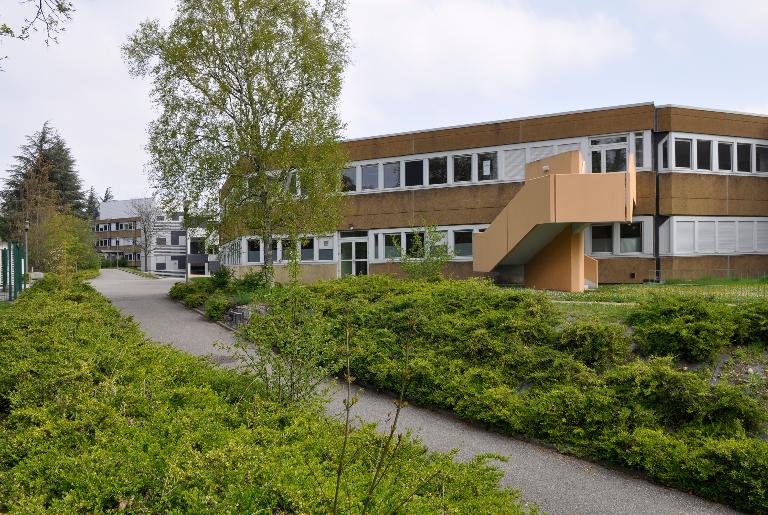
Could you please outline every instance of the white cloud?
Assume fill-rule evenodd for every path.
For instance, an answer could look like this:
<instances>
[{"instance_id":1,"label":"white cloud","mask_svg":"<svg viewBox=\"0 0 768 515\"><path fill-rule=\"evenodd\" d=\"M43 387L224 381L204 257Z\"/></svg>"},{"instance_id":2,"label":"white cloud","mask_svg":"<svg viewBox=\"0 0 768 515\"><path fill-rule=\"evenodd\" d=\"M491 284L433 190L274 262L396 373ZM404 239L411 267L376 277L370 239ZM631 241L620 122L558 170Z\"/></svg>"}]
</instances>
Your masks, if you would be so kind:
<instances>
[{"instance_id":1,"label":"white cloud","mask_svg":"<svg viewBox=\"0 0 768 515\"><path fill-rule=\"evenodd\" d=\"M464 101L498 99L523 94L545 81L562 81L565 94L571 82L583 72L632 54L634 46L632 35L615 19L599 12L578 16L566 17L536 11L521 2L497 0L357 0L350 4L351 33L356 47L353 53L353 64L348 71L342 109L350 124L349 135L365 135L371 120L395 116L404 103L418 110L426 104L441 102L445 110L457 108Z\"/></svg>"}]
</instances>

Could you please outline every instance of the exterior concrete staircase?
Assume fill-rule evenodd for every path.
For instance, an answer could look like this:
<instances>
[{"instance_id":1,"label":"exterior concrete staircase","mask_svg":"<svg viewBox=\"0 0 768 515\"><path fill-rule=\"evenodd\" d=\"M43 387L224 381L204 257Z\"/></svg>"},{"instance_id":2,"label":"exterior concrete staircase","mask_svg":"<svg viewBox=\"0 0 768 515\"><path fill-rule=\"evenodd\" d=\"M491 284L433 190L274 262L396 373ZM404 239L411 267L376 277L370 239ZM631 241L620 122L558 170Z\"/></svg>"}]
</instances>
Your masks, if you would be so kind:
<instances>
[{"instance_id":1,"label":"exterior concrete staircase","mask_svg":"<svg viewBox=\"0 0 768 515\"><path fill-rule=\"evenodd\" d=\"M571 291L582 291L586 285L597 285L597 261L584 255L584 229L591 223L600 222L631 221L636 200L636 185L634 156L629 156L627 173L585 173L585 164L579 151L572 151L529 163L526 167L526 181L522 188L483 233L475 234L473 240L474 270L480 272L491 272L499 265L524 265L525 284L530 287Z\"/></svg>"}]
</instances>

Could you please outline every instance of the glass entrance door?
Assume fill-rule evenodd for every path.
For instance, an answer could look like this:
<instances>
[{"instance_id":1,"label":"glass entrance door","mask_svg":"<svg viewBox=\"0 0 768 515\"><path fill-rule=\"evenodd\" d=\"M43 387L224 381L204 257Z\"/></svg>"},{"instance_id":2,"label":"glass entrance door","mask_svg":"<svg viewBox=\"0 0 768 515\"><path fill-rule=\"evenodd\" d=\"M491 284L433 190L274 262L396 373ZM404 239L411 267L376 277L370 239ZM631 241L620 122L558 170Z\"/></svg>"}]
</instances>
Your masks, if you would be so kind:
<instances>
[{"instance_id":1,"label":"glass entrance door","mask_svg":"<svg viewBox=\"0 0 768 515\"><path fill-rule=\"evenodd\" d=\"M368 243L367 239L357 239L350 241L341 241L341 258L340 262L341 272L341 276L354 275L367 275L368 271L368 265L367 261L368 251Z\"/></svg>"}]
</instances>

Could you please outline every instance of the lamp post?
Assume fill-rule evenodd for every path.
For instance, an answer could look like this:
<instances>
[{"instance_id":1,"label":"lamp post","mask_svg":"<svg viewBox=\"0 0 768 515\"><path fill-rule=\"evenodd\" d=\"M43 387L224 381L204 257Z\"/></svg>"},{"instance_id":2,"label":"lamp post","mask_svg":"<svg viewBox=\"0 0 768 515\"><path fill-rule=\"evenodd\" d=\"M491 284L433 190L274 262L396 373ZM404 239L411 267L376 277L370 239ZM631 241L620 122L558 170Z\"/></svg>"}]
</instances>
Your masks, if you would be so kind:
<instances>
[{"instance_id":1,"label":"lamp post","mask_svg":"<svg viewBox=\"0 0 768 515\"><path fill-rule=\"evenodd\" d=\"M23 282L26 287L29 279L29 263L28 240L28 235L30 224L29 220L25 220L25 271L24 269L25 274L25 278Z\"/></svg>"}]
</instances>

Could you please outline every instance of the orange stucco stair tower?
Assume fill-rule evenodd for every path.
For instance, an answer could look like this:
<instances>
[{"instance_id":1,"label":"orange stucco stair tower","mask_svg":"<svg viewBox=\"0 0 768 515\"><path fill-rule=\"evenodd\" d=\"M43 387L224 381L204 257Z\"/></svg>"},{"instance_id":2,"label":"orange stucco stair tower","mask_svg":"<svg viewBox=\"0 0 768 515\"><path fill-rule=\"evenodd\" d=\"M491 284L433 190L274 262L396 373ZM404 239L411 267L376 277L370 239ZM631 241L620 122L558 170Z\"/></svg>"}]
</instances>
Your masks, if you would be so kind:
<instances>
[{"instance_id":1,"label":"orange stucco stair tower","mask_svg":"<svg viewBox=\"0 0 768 515\"><path fill-rule=\"evenodd\" d=\"M473 240L474 270L478 272L491 272L499 265L523 265L525 285L532 288L568 291L583 291L586 283L597 284L597 261L584 255L584 230L589 223L622 221L631 222L636 201L636 181L634 156L630 155L626 173L588 173L580 151L571 151L529 163L525 169L525 184L483 233L476 233Z\"/></svg>"}]
</instances>

